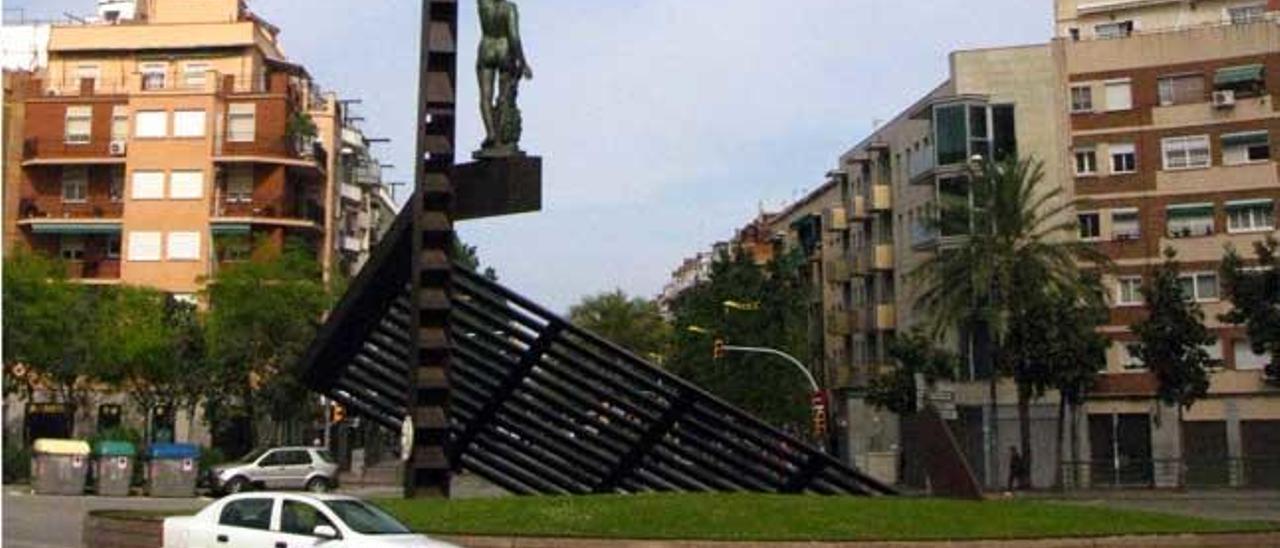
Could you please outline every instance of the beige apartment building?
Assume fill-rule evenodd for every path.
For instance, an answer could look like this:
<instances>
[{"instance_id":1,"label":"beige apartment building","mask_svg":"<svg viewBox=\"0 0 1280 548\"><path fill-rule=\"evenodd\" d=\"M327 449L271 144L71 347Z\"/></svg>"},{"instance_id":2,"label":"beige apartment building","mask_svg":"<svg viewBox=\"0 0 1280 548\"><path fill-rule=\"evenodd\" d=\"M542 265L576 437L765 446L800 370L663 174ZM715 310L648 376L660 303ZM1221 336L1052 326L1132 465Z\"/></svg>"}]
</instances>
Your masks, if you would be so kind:
<instances>
[{"instance_id":1,"label":"beige apartment building","mask_svg":"<svg viewBox=\"0 0 1280 548\"><path fill-rule=\"evenodd\" d=\"M1102 378L1078 418L1078 455L1067 455L1066 481L1078 486L1276 486L1280 477L1280 391L1264 382L1261 357L1250 352L1241 327L1223 325L1216 317L1230 306L1220 300L1216 271L1228 243L1243 251L1276 229L1275 203L1280 197L1275 141L1280 133L1280 108L1273 102L1280 86L1280 2L1124 0L1085 2L1056 1L1056 37L1046 44L954 52L947 80L841 156L826 186L783 212L774 228L789 233L788 244L807 246L820 303L811 304L822 342L822 368L835 391L843 457L883 479L923 486L915 441L896 417L865 406L859 394L870 378L894 366L887 349L894 337L922 323L909 275L924 259L955 244L962 235L932 233L927 226L943 196L967 196L966 168L971 160L1015 153L1045 162L1045 189L1062 188L1064 199L1078 201L1079 238L1093 242L1118 265L1105 281L1112 293L1112 321L1103 330L1114 340ZM1188 292L1201 303L1218 342L1206 350L1217 359L1209 398L1193 407L1179 425L1176 412L1154 402L1154 377L1128 353L1129 327L1144 311L1137 288L1168 245L1178 250ZM1002 488L1008 475L1008 448L1017 445L1016 392L1010 382L1000 383L994 414L986 391L992 360L980 334L953 332L938 344L957 351L965 363L959 382L942 384L931 397L939 404L981 482ZM1047 488L1054 480L1056 393L1033 405L1033 485Z\"/></svg>"},{"instance_id":2,"label":"beige apartment building","mask_svg":"<svg viewBox=\"0 0 1280 548\"><path fill-rule=\"evenodd\" d=\"M47 51L47 63L28 74L5 74L6 103L21 107L5 124L8 151L5 174L5 250L19 245L66 261L71 279L84 284L126 284L153 287L183 299L196 300L204 282L225 265L280 250L288 242L298 242L314 253L327 277L335 272L355 273L395 212L366 138L350 122L335 94L322 92L305 68L286 57L279 41L280 30L254 14L243 0L141 0L98 2L98 16L52 25L39 51ZM86 409L75 422L76 435L94 431L97 409ZM177 421L178 439L200 439L201 433L183 431L186 421Z\"/></svg>"}]
</instances>

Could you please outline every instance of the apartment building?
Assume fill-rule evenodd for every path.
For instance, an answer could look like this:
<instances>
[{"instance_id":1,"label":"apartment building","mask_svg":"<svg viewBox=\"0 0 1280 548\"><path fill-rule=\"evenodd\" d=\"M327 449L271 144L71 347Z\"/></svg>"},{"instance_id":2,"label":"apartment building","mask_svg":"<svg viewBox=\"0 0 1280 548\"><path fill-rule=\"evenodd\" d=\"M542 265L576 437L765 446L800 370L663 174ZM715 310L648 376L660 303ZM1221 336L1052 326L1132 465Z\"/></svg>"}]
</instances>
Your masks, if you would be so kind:
<instances>
[{"instance_id":1,"label":"apartment building","mask_svg":"<svg viewBox=\"0 0 1280 548\"><path fill-rule=\"evenodd\" d=\"M1053 44L1060 52L1068 98L1071 169L1066 178L1081 203L1078 213L1081 239L1093 242L1117 263L1116 273L1105 280L1113 294L1111 317L1105 331L1114 342L1108 354L1106 373L1088 404L1080 435L1087 445L1081 458L1091 463L1076 470L1080 483L1172 486L1180 484L1275 486L1280 483L1280 470L1273 464L1280 453L1280 391L1264 382L1265 357L1252 353L1243 329L1217 320L1231 305L1221 300L1218 268L1226 245L1251 255L1254 241L1276 234L1276 203L1280 198L1276 143L1280 130L1280 1L1126 2L1057 1L1058 35ZM1140 288L1167 247L1178 251L1185 291L1201 304L1216 341L1205 350L1217 361L1208 399L1194 405L1179 423L1175 410L1154 403L1155 378L1129 350L1134 338L1128 327L1145 314Z\"/></svg>"},{"instance_id":2,"label":"apartment building","mask_svg":"<svg viewBox=\"0 0 1280 548\"><path fill-rule=\"evenodd\" d=\"M351 124L335 94L323 92L304 67L285 57L277 28L251 12L243 0L99 0L97 16L48 25L47 42L13 50L42 52L32 71L5 73L5 249L21 246L65 260L71 280L87 284L126 284L153 287L180 299L197 300L203 283L223 266L279 251L289 242L298 242L314 253L326 273L354 274L395 213L382 183L380 169L362 134ZM87 406L75 421L76 434L86 435L102 422L102 408L119 417L121 405L105 395L100 407ZM204 432L186 432L187 421L176 421L178 438L201 440Z\"/></svg>"}]
</instances>

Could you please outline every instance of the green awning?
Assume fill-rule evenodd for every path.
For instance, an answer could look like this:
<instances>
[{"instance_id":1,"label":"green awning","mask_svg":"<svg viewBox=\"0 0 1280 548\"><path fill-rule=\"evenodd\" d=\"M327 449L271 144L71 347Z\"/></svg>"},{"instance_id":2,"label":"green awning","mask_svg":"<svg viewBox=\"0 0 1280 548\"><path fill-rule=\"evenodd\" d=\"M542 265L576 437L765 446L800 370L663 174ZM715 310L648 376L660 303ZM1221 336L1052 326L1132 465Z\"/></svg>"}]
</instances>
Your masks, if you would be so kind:
<instances>
[{"instance_id":1,"label":"green awning","mask_svg":"<svg viewBox=\"0 0 1280 548\"><path fill-rule=\"evenodd\" d=\"M1247 65L1224 68L1217 71L1214 81L1217 86L1231 85L1236 84L1254 82L1262 82L1264 66L1261 64L1255 64L1251 65Z\"/></svg>"},{"instance_id":2,"label":"green awning","mask_svg":"<svg viewBox=\"0 0 1280 548\"><path fill-rule=\"evenodd\" d=\"M1243 200L1227 202L1225 206L1229 209L1249 208L1266 206L1267 207L1273 206L1274 202L1272 199L1253 199L1251 200Z\"/></svg>"},{"instance_id":3,"label":"green awning","mask_svg":"<svg viewBox=\"0 0 1280 548\"><path fill-rule=\"evenodd\" d=\"M1268 133L1265 131L1256 131L1258 132L1238 133L1225 135L1221 136L1222 146L1225 147L1265 145L1269 142Z\"/></svg>"},{"instance_id":4,"label":"green awning","mask_svg":"<svg viewBox=\"0 0 1280 548\"><path fill-rule=\"evenodd\" d=\"M216 223L211 225L211 233L214 235L247 235L251 233L251 228L249 224L218 224Z\"/></svg>"},{"instance_id":5,"label":"green awning","mask_svg":"<svg viewBox=\"0 0 1280 548\"><path fill-rule=\"evenodd\" d=\"M121 233L121 223L93 223L59 222L53 223L43 222L31 224L32 234L69 234L86 235L103 234L108 235Z\"/></svg>"},{"instance_id":6,"label":"green awning","mask_svg":"<svg viewBox=\"0 0 1280 548\"><path fill-rule=\"evenodd\" d=\"M1196 203L1194 204L1186 204L1172 205L1167 208L1167 213L1169 218L1184 218L1193 217L1197 218L1206 217L1212 217L1214 208L1212 203Z\"/></svg>"}]
</instances>

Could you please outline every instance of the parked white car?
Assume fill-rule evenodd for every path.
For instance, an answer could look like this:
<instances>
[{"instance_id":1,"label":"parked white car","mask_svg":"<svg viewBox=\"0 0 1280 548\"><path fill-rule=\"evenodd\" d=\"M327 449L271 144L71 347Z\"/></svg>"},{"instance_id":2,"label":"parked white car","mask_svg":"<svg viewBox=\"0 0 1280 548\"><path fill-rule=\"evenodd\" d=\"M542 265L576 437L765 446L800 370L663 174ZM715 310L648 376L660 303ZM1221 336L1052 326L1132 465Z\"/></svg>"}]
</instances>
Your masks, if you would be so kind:
<instances>
[{"instance_id":1,"label":"parked white car","mask_svg":"<svg viewBox=\"0 0 1280 548\"><path fill-rule=\"evenodd\" d=\"M193 516L165 518L163 526L163 548L292 548L322 546L326 548L458 548L454 545L433 540L423 535L413 533L405 526L381 509L360 499L341 495L261 492L233 495L214 502Z\"/></svg>"}]
</instances>

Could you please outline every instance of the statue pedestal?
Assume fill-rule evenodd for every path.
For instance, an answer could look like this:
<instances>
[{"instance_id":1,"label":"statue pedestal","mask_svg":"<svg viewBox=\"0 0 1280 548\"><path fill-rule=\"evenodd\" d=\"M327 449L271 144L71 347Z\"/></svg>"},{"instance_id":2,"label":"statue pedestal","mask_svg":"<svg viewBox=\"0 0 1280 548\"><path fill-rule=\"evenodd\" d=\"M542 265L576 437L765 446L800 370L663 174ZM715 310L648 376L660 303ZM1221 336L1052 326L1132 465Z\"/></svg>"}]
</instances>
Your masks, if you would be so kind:
<instances>
[{"instance_id":1,"label":"statue pedestal","mask_svg":"<svg viewBox=\"0 0 1280 548\"><path fill-rule=\"evenodd\" d=\"M534 156L528 156L521 152L517 154L498 155L480 158L476 161L455 166L455 188L454 219L458 221L541 211L542 193L542 158Z\"/></svg>"},{"instance_id":2,"label":"statue pedestal","mask_svg":"<svg viewBox=\"0 0 1280 548\"><path fill-rule=\"evenodd\" d=\"M526 153L518 148L517 144L504 144L481 149L473 152L472 157L476 160L499 160L514 157L521 158L526 157Z\"/></svg>"}]
</instances>

